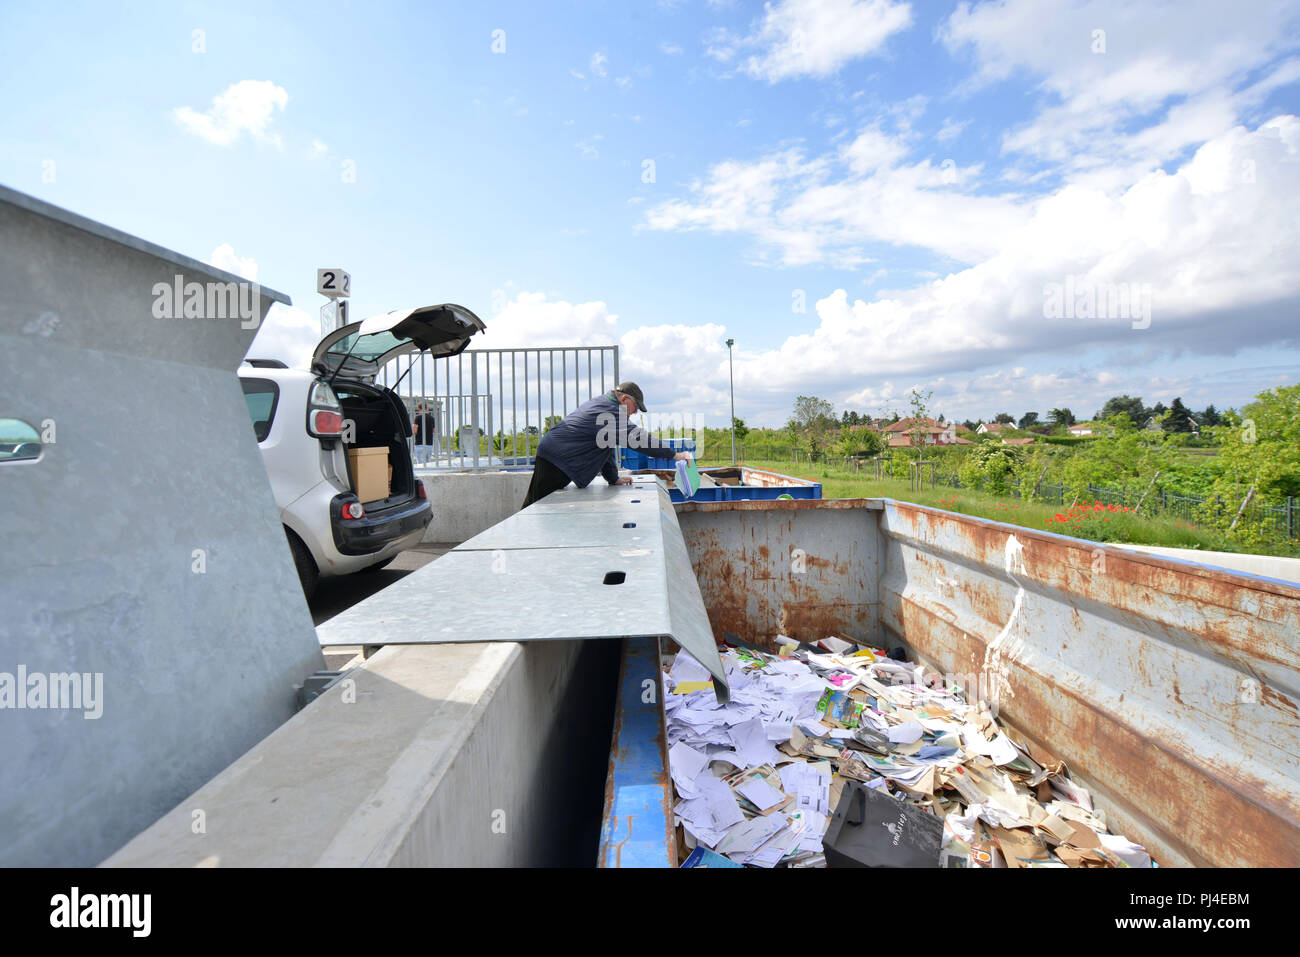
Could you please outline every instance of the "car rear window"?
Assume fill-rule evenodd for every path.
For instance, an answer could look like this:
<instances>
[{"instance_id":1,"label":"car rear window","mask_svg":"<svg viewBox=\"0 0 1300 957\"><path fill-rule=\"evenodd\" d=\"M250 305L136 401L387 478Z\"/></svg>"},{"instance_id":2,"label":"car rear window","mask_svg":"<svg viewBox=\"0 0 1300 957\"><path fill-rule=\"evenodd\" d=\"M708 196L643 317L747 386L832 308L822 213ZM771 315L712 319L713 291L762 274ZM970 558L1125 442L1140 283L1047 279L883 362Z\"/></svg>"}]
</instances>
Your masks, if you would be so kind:
<instances>
[{"instance_id":1,"label":"car rear window","mask_svg":"<svg viewBox=\"0 0 1300 957\"><path fill-rule=\"evenodd\" d=\"M256 438L259 443L265 440L269 434L278 402L278 385L271 380L252 378L240 378Z\"/></svg>"}]
</instances>

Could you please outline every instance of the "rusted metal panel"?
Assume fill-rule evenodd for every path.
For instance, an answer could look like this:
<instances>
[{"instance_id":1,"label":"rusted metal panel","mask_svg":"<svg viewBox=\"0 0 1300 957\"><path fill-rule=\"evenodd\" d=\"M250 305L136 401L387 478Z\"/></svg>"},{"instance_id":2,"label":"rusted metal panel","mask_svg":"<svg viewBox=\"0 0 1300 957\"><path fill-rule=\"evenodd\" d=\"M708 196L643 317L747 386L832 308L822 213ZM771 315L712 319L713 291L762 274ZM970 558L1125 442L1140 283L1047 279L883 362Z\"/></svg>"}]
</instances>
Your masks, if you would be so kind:
<instances>
[{"instance_id":1,"label":"rusted metal panel","mask_svg":"<svg viewBox=\"0 0 1300 957\"><path fill-rule=\"evenodd\" d=\"M818 640L832 634L864 638L879 632L879 604L873 593L878 574L877 509L863 501L851 507L813 500L694 503L678 506L678 516L716 640L728 633L763 642L779 634L798 639Z\"/></svg>"},{"instance_id":2,"label":"rusted metal panel","mask_svg":"<svg viewBox=\"0 0 1300 957\"><path fill-rule=\"evenodd\" d=\"M1008 723L1067 761L1129 837L1144 842L1161 863L1231 866L1295 866L1300 863L1300 727L1295 704L1300 683L1300 588L1276 581L891 501L883 511L884 569L880 589L884 625L935 666L980 688Z\"/></svg>"},{"instance_id":3,"label":"rusted metal panel","mask_svg":"<svg viewBox=\"0 0 1300 957\"><path fill-rule=\"evenodd\" d=\"M1295 585L889 500L687 504L677 510L715 632L762 640L794 622L792 637L816 639L834 631L889 647L900 642L998 710L1000 720L1066 761L1119 831L1145 844L1161 865L1300 866L1300 590ZM788 559L795 547L816 558L795 574Z\"/></svg>"}]
</instances>

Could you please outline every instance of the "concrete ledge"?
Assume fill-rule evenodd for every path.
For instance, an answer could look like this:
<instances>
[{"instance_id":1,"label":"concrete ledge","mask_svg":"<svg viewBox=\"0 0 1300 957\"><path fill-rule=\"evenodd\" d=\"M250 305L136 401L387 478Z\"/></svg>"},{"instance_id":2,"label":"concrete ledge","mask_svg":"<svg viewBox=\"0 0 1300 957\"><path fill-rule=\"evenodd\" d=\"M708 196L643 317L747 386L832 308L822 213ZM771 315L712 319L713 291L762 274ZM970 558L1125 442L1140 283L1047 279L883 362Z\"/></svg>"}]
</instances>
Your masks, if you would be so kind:
<instances>
[{"instance_id":1,"label":"concrete ledge","mask_svg":"<svg viewBox=\"0 0 1300 957\"><path fill-rule=\"evenodd\" d=\"M592 863L595 857L619 650L614 640L386 647L111 857L103 866L518 866Z\"/></svg>"},{"instance_id":2,"label":"concrete ledge","mask_svg":"<svg viewBox=\"0 0 1300 957\"><path fill-rule=\"evenodd\" d=\"M422 543L463 542L506 519L520 510L532 477L532 471L508 472L436 472L417 469L416 476L424 482L433 510L433 518L422 539Z\"/></svg>"}]
</instances>

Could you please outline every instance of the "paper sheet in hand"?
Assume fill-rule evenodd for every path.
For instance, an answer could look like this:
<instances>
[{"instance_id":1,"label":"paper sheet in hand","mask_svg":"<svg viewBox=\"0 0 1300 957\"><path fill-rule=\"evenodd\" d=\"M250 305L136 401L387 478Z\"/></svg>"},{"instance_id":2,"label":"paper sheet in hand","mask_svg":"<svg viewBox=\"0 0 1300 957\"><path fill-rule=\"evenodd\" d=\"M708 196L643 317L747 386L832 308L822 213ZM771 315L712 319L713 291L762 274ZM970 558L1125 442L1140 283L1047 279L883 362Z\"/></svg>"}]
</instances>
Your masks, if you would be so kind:
<instances>
[{"instance_id":1,"label":"paper sheet in hand","mask_svg":"<svg viewBox=\"0 0 1300 957\"><path fill-rule=\"evenodd\" d=\"M700 475L697 467L693 459L676 462L677 481L676 486L685 498L690 499L698 490L700 486Z\"/></svg>"}]
</instances>

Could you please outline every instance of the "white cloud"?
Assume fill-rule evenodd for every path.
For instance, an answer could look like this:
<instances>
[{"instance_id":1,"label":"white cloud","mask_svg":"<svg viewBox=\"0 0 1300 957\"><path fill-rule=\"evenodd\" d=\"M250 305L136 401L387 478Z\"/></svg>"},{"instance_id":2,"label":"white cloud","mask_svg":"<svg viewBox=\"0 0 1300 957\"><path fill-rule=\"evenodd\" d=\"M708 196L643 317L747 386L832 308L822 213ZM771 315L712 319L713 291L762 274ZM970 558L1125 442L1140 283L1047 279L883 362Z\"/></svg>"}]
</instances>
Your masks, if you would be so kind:
<instances>
[{"instance_id":1,"label":"white cloud","mask_svg":"<svg viewBox=\"0 0 1300 957\"><path fill-rule=\"evenodd\" d=\"M487 324L487 331L475 340L480 348L528 348L566 346L596 346L613 344L616 340L617 315L610 313L604 301L577 303L565 301L549 301L545 293L520 291Z\"/></svg>"},{"instance_id":2,"label":"white cloud","mask_svg":"<svg viewBox=\"0 0 1300 957\"><path fill-rule=\"evenodd\" d=\"M212 106L205 112L198 112L187 106L174 109L173 114L182 127L215 145L226 146L232 145L245 133L255 139L281 147L280 137L270 129L277 111L283 111L288 101L286 90L270 81L243 80L232 85L213 99Z\"/></svg>"},{"instance_id":3,"label":"white cloud","mask_svg":"<svg viewBox=\"0 0 1300 957\"><path fill-rule=\"evenodd\" d=\"M660 51L668 56L680 55L683 53L683 49L678 45L666 42L660 44Z\"/></svg>"},{"instance_id":4,"label":"white cloud","mask_svg":"<svg viewBox=\"0 0 1300 957\"><path fill-rule=\"evenodd\" d=\"M608 59L605 54L598 52L592 55L589 63L589 67L592 75L602 78L608 76Z\"/></svg>"},{"instance_id":5,"label":"white cloud","mask_svg":"<svg viewBox=\"0 0 1300 957\"><path fill-rule=\"evenodd\" d=\"M764 17L747 37L737 37L722 29L714 33L706 51L721 62L730 62L741 50L754 49L758 51L740 61L740 69L752 76L772 83L800 76L824 77L833 74L853 60L878 52L892 35L908 28L912 22L911 5L893 0L781 0L766 5Z\"/></svg>"},{"instance_id":6,"label":"white cloud","mask_svg":"<svg viewBox=\"0 0 1300 957\"><path fill-rule=\"evenodd\" d=\"M847 268L869 260L865 246L874 242L920 246L964 262L976 262L992 254L1029 216L1022 200L1016 197L975 194L979 169L925 159L911 164L902 163L909 150L907 140L869 127L828 155L810 158L794 147L750 161L727 161L713 166L705 180L690 186L690 198L666 201L646 211L645 226L659 230L701 230L750 234L758 243L760 257L775 249L780 263L793 266L824 262Z\"/></svg>"},{"instance_id":7,"label":"white cloud","mask_svg":"<svg viewBox=\"0 0 1300 957\"><path fill-rule=\"evenodd\" d=\"M1244 347L1300 341L1290 305L1300 293L1300 196L1292 187L1300 178L1300 119L1287 115L1250 131L1239 127L1207 143L1176 173L1151 172L1119 196L1071 185L1034 204L1030 218L1002 239L997 251L978 264L925 285L868 302L850 300L841 288L816 303L818 327L737 365L737 386L750 391L796 391L817 387L861 394L848 383L911 376L919 380L1032 356L1060 355L1063 366L1084 346L1226 355ZM1137 329L1129 319L1050 319L1043 316L1046 285L1064 282L1069 275L1094 284L1140 283L1151 287L1150 328ZM1046 372L1027 386L1046 393L1059 388Z\"/></svg>"},{"instance_id":8,"label":"white cloud","mask_svg":"<svg viewBox=\"0 0 1300 957\"><path fill-rule=\"evenodd\" d=\"M972 122L968 119L960 121L950 117L945 119L939 130L935 134L935 138L941 142L947 142L956 138Z\"/></svg>"},{"instance_id":9,"label":"white cloud","mask_svg":"<svg viewBox=\"0 0 1300 957\"><path fill-rule=\"evenodd\" d=\"M257 281L258 273L258 265L253 257L239 257L235 254L232 244L224 243L215 248L206 262L218 268L240 276L248 281Z\"/></svg>"},{"instance_id":10,"label":"white cloud","mask_svg":"<svg viewBox=\"0 0 1300 957\"><path fill-rule=\"evenodd\" d=\"M578 142L575 146L582 158L588 160L594 160L599 158L599 151L596 145L603 138L603 134L596 134Z\"/></svg>"},{"instance_id":11,"label":"white cloud","mask_svg":"<svg viewBox=\"0 0 1300 957\"><path fill-rule=\"evenodd\" d=\"M247 353L247 357L279 359L292 368L308 369L315 345L322 337L319 318L297 307L274 303L268 313Z\"/></svg>"},{"instance_id":12,"label":"white cloud","mask_svg":"<svg viewBox=\"0 0 1300 957\"><path fill-rule=\"evenodd\" d=\"M976 65L975 85L995 82L1020 73L1037 80L1046 102L1036 117L1005 134L1003 148L1037 162L1056 164L1076 178L1108 189L1121 189L1146 170L1178 157L1183 151L1231 128L1271 90L1300 78L1300 60L1275 61L1299 46L1300 8L1291 3L1254 4L1247 10L1218 0L1183 0L1135 4L1120 0L1006 0L1000 3L961 3L939 31L942 40L953 54L970 50Z\"/></svg>"}]
</instances>

